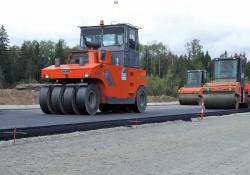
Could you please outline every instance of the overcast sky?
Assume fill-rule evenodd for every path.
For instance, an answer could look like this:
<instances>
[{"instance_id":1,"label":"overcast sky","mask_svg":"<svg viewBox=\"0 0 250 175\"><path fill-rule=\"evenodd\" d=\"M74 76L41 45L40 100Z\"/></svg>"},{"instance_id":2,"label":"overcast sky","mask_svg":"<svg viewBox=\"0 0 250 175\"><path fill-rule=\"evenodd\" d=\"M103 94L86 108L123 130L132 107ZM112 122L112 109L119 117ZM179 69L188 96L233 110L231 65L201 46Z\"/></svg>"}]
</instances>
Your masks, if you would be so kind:
<instances>
[{"instance_id":1,"label":"overcast sky","mask_svg":"<svg viewBox=\"0 0 250 175\"><path fill-rule=\"evenodd\" d=\"M25 40L49 40L56 41L61 38L65 40L69 46L76 46L79 42L79 30L76 26L91 25L98 25L100 20L103 19L105 24L109 24L113 21L130 23L137 26L141 27L140 34L140 42L144 44L154 41L162 42L168 46L170 50L177 54L184 54L186 51L184 46L186 42L190 41L195 38L200 39L204 51L208 50L214 58L226 50L231 54L237 52L245 52L250 58L250 4L249 0L118 0L118 5L114 5L114 0L0 0L1 9L0 12L0 25L4 25L7 30L10 40L11 45L20 45Z\"/></svg>"}]
</instances>

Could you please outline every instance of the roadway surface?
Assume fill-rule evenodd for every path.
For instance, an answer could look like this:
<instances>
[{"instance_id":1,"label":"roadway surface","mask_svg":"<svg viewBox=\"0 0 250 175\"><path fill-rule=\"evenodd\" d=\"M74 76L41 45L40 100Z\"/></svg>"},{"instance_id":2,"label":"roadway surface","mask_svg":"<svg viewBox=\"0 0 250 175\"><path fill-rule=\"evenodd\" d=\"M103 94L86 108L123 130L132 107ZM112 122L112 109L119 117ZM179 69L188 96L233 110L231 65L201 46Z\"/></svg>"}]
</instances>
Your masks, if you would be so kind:
<instances>
[{"instance_id":1,"label":"roadway surface","mask_svg":"<svg viewBox=\"0 0 250 175\"><path fill-rule=\"evenodd\" d=\"M250 133L250 113L228 115L225 117L209 117L200 123L196 118L191 122L168 122L157 124L153 124L141 125L137 127L121 127L84 132L77 132L66 134L31 138L19 139L14 146L12 141L0 142L0 174L7 175L28 174L37 175L45 174L100 175L204 175L250 175L250 141L249 137Z\"/></svg>"},{"instance_id":2,"label":"roadway surface","mask_svg":"<svg viewBox=\"0 0 250 175\"><path fill-rule=\"evenodd\" d=\"M145 113L98 113L94 116L76 115L47 115L42 112L39 108L35 109L15 110L0 110L0 130L4 129L19 128L38 127L58 125L72 124L83 123L90 123L108 121L122 120L139 118L146 118L163 116L168 117L168 116L188 114L198 113L202 110L200 106L183 106L171 104L167 105L148 106ZM204 112L210 112L223 111L225 110L207 110Z\"/></svg>"}]
</instances>

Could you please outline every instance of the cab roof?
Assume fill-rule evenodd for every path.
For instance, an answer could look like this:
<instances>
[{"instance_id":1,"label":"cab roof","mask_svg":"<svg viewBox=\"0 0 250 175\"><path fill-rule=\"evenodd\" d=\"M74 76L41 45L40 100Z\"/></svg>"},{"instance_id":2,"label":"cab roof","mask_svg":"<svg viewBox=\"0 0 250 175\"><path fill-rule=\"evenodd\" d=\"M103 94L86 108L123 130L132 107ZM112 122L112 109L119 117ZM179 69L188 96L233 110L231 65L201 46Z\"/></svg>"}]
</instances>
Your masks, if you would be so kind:
<instances>
[{"instance_id":1,"label":"cab roof","mask_svg":"<svg viewBox=\"0 0 250 175\"><path fill-rule=\"evenodd\" d=\"M140 27L132 25L133 24L125 23L119 23L117 24L103 25L89 26L79 26L79 28L84 29L89 29L94 28L94 29L102 27L104 28L108 28L121 27L127 27L132 28L137 30L141 29Z\"/></svg>"},{"instance_id":2,"label":"cab roof","mask_svg":"<svg viewBox=\"0 0 250 175\"><path fill-rule=\"evenodd\" d=\"M188 74L190 72L206 72L206 70L187 70Z\"/></svg>"},{"instance_id":3,"label":"cab roof","mask_svg":"<svg viewBox=\"0 0 250 175\"><path fill-rule=\"evenodd\" d=\"M219 57L212 59L216 61L221 60L230 60L243 59L248 59L244 56L239 55L239 57L237 54L236 56L226 57Z\"/></svg>"}]
</instances>

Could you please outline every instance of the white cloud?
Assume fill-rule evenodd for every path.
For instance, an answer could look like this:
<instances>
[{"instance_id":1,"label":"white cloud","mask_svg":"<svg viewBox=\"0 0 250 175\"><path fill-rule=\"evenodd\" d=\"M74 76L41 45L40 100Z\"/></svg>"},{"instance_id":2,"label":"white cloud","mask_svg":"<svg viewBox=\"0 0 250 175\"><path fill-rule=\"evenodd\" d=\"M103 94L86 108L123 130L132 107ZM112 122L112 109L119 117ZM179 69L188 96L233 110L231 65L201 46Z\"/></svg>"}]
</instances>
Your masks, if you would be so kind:
<instances>
[{"instance_id":1,"label":"white cloud","mask_svg":"<svg viewBox=\"0 0 250 175\"><path fill-rule=\"evenodd\" d=\"M144 1L140 0L119 0L119 5L114 5L112 0L52 0L25 0L21 1L17 0L0 0L1 5L0 18L0 24L3 24L6 28L12 44L20 44L25 40L57 40L61 38L65 39L68 44L72 46L78 44L79 36L79 30L76 26L85 25L97 25L100 19L104 19L106 24L114 20L120 22L127 22L141 27L140 39L143 44L154 40L163 42L169 46L172 51L180 54L185 52L184 44L194 38L198 38L204 46L204 50L208 50L214 57L227 50L231 53L238 52L246 52L250 57L250 25L249 18L250 20L249 2L246 0L153 0Z\"/></svg>"}]
</instances>

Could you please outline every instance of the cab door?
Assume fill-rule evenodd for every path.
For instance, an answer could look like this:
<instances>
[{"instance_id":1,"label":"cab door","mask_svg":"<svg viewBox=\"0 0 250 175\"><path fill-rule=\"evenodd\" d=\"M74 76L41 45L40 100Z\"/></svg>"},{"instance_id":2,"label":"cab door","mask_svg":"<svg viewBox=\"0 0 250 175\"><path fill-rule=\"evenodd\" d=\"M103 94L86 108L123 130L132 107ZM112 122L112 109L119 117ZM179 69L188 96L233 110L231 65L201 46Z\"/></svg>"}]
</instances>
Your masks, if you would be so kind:
<instances>
[{"instance_id":1,"label":"cab door","mask_svg":"<svg viewBox=\"0 0 250 175\"><path fill-rule=\"evenodd\" d=\"M128 65L126 65L130 67L134 67L138 68L139 66L139 50L138 35L138 31L136 29L128 28L128 55L129 53L128 58Z\"/></svg>"}]
</instances>

